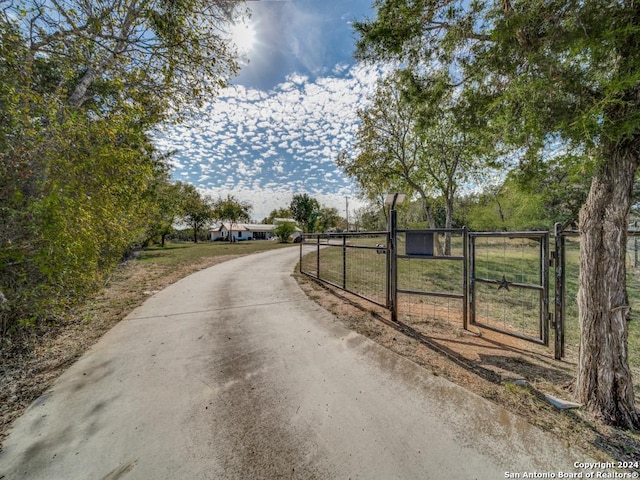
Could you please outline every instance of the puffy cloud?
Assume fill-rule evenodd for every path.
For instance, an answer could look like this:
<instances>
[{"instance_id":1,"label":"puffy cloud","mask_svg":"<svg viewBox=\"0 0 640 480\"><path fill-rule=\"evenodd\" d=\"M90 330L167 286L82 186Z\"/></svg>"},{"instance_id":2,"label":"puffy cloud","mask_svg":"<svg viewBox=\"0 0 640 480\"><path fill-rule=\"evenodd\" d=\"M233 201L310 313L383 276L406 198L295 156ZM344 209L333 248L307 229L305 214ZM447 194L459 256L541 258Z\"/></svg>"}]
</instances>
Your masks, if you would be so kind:
<instances>
[{"instance_id":1,"label":"puffy cloud","mask_svg":"<svg viewBox=\"0 0 640 480\"><path fill-rule=\"evenodd\" d=\"M308 192L333 207L343 202L345 195L354 196L352 183L333 163L341 150L350 148L357 130L357 110L366 106L377 80L385 72L381 69L367 66L338 64L332 69L332 75L311 80L306 75L292 74L282 83L266 92L244 86L235 86L224 89L220 97L197 113L189 124L165 127L155 135L155 144L162 152L175 151L179 152L170 160L174 177L189 181L216 196L230 193L253 202L255 207L254 216L260 218L267 216L270 210L288 205L288 201L281 200L298 192Z\"/></svg>"}]
</instances>

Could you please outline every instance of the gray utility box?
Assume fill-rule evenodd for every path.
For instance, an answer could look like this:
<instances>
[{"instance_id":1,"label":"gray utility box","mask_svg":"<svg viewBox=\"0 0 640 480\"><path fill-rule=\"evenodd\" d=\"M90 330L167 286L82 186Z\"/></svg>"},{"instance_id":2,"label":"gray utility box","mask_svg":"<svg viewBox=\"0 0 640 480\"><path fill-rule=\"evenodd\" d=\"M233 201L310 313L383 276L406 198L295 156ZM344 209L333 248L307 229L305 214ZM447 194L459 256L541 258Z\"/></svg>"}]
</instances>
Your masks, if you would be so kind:
<instances>
[{"instance_id":1,"label":"gray utility box","mask_svg":"<svg viewBox=\"0 0 640 480\"><path fill-rule=\"evenodd\" d=\"M433 232L406 232L406 255L433 256L434 243Z\"/></svg>"}]
</instances>

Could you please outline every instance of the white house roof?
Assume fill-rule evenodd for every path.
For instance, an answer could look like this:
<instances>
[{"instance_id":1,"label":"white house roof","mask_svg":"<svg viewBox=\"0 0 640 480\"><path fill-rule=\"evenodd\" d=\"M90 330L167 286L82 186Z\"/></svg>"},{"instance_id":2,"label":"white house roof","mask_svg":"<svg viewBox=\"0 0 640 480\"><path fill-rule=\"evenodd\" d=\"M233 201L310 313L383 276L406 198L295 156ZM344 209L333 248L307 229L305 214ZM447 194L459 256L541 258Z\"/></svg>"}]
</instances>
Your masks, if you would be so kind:
<instances>
[{"instance_id":1,"label":"white house roof","mask_svg":"<svg viewBox=\"0 0 640 480\"><path fill-rule=\"evenodd\" d=\"M223 228L228 231L232 230L235 231L266 232L272 232L276 227L276 225L270 224L258 224L236 223L231 224L227 222L225 222L216 227L212 228L211 231L221 231Z\"/></svg>"},{"instance_id":2,"label":"white house roof","mask_svg":"<svg viewBox=\"0 0 640 480\"><path fill-rule=\"evenodd\" d=\"M284 223L291 223L295 224L297 223L295 219L289 218L274 218L273 220L275 224Z\"/></svg>"},{"instance_id":3,"label":"white house roof","mask_svg":"<svg viewBox=\"0 0 640 480\"><path fill-rule=\"evenodd\" d=\"M210 229L210 231L215 232L219 232L223 229L227 231L232 231L236 232L240 231L255 232L273 232L277 226L276 224L259 224L237 223L233 223L233 228L231 228L231 223L225 222L217 226ZM296 227L295 231L300 232L302 231Z\"/></svg>"}]
</instances>

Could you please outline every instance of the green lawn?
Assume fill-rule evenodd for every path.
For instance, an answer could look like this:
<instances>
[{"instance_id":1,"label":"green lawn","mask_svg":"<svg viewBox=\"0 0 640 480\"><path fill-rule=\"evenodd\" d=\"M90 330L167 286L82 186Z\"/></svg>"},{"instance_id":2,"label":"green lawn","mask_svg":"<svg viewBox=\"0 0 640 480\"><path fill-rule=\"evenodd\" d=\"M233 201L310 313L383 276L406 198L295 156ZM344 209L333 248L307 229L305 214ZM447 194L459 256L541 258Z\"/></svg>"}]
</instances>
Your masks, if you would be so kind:
<instances>
[{"instance_id":1,"label":"green lawn","mask_svg":"<svg viewBox=\"0 0 640 480\"><path fill-rule=\"evenodd\" d=\"M211 257L233 255L244 255L269 250L288 247L292 247L292 243L286 244L282 244L276 241L262 240L257 240L253 241L247 241L230 243L226 242L206 242L192 243L188 242L166 243L165 247L155 246L142 250L138 259L144 263L155 263L163 265L179 265L187 263L195 263L207 257Z\"/></svg>"},{"instance_id":2,"label":"green lawn","mask_svg":"<svg viewBox=\"0 0 640 480\"><path fill-rule=\"evenodd\" d=\"M579 259L579 243L576 238L566 238L566 268L565 337L568 353L573 356L577 355L579 340L578 309L576 300L578 287ZM635 256L636 243L631 237L628 242L627 255L627 291L631 308L631 320L629 324L629 335L628 339L629 353L629 360L634 372L634 377L638 382L640 378L640 265L636 265ZM637 246L640 250L640 238Z\"/></svg>"}]
</instances>

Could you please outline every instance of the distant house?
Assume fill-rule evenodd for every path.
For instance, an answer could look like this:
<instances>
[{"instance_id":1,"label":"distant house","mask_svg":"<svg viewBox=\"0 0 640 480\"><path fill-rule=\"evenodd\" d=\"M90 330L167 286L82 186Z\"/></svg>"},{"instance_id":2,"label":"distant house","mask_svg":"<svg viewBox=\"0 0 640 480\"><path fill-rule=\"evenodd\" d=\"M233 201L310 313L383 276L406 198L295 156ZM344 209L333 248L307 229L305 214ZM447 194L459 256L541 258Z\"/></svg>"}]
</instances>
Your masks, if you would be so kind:
<instances>
[{"instance_id":1,"label":"distant house","mask_svg":"<svg viewBox=\"0 0 640 480\"><path fill-rule=\"evenodd\" d=\"M279 223L292 221L294 224L296 220L282 219L274 219L275 224L259 224L237 223L232 224L225 222L215 227L210 229L210 238L212 241L221 240L229 240L230 232L234 241L255 240L269 240L276 237L274 231L277 227ZM302 231L296 227L296 232L294 236Z\"/></svg>"}]
</instances>

